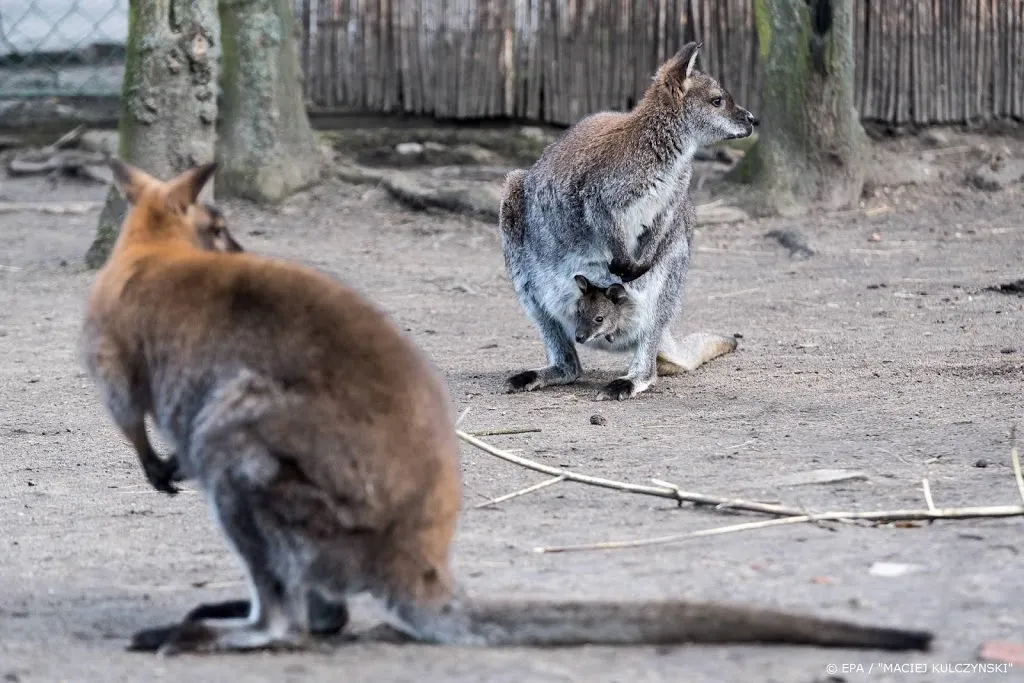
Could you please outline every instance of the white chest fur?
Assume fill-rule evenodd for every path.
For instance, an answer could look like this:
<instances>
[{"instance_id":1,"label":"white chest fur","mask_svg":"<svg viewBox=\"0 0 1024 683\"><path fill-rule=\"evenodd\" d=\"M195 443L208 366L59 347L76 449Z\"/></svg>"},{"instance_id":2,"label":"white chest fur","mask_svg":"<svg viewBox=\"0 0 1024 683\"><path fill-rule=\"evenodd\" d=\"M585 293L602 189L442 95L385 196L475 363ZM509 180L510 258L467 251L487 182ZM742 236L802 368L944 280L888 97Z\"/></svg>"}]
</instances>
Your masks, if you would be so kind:
<instances>
[{"instance_id":1,"label":"white chest fur","mask_svg":"<svg viewBox=\"0 0 1024 683\"><path fill-rule=\"evenodd\" d=\"M655 177L643 195L617 214L616 219L619 228L626 235L626 246L632 251L635 247L637 241L647 228L652 227L656 218L658 218L680 193L688 191L688 187L691 170L691 151L679 156L674 164Z\"/></svg>"}]
</instances>

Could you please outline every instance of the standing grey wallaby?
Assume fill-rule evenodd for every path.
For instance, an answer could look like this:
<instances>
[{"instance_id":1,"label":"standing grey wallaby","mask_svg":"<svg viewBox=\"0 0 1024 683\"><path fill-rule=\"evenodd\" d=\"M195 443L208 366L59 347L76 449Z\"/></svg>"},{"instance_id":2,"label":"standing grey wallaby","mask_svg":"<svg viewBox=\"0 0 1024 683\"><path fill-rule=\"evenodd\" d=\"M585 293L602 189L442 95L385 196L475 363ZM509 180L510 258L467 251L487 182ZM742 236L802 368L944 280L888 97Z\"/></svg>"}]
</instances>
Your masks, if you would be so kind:
<instances>
[{"instance_id":1,"label":"standing grey wallaby","mask_svg":"<svg viewBox=\"0 0 1024 683\"><path fill-rule=\"evenodd\" d=\"M314 631L337 631L347 623L346 598L366 591L388 606L397 626L415 640L473 646L754 642L893 649L928 649L932 636L929 632L873 627L728 604L679 602L485 601L471 599L458 587L449 561L461 500L459 454L450 395L442 376L386 315L345 285L305 267L244 252L203 249L195 237L195 199L214 170L210 163L165 183L114 159L110 165L130 207L113 250L90 291L82 339L85 363L113 418L144 458L150 455L142 420L149 413L173 444L182 478L197 481L218 525L245 568L251 599L199 606L178 624L136 632L131 647L169 654L186 651L245 650L308 645Z\"/></svg>"},{"instance_id":2,"label":"standing grey wallaby","mask_svg":"<svg viewBox=\"0 0 1024 683\"><path fill-rule=\"evenodd\" d=\"M700 333L677 345L669 330L681 307L696 216L689 190L693 157L699 147L727 139L750 136L757 120L710 76L693 69L701 44L691 42L660 67L639 103L629 113L601 112L582 119L548 147L530 170L516 170L507 175L498 217L507 272L521 303L538 328L546 349L548 366L513 375L507 382L508 391L528 391L548 385L574 383L583 371L574 345L572 322L578 293L573 277L579 273L603 287L621 281L637 308L632 327L619 333L612 344L600 336L587 345L600 349L634 353L627 374L612 381L598 395L604 399L627 399L647 389L658 375L687 371L736 348L736 338Z\"/></svg>"}]
</instances>

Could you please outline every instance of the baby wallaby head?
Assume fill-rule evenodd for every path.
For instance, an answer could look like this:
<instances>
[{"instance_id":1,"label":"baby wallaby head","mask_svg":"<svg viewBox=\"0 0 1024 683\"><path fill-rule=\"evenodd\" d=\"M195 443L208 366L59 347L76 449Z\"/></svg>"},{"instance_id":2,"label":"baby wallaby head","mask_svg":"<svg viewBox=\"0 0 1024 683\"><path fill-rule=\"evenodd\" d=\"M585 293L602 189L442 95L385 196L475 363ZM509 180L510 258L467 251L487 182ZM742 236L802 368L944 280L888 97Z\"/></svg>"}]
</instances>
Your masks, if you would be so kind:
<instances>
[{"instance_id":1,"label":"baby wallaby head","mask_svg":"<svg viewBox=\"0 0 1024 683\"><path fill-rule=\"evenodd\" d=\"M575 339L577 343L584 344L604 335L608 342L612 342L623 320L627 318L634 307L623 285L617 283L605 288L598 287L582 275L576 275L575 280L581 295L577 302Z\"/></svg>"},{"instance_id":2,"label":"baby wallaby head","mask_svg":"<svg viewBox=\"0 0 1024 683\"><path fill-rule=\"evenodd\" d=\"M203 249L218 251L242 251L241 247L227 231L226 224L220 211L211 205L198 203L198 196L215 171L217 163L210 163L192 168L165 182L157 179L141 170L115 158L109 158L108 164L112 171L115 183L129 205L118 242L123 244L150 241L184 241Z\"/></svg>"},{"instance_id":3,"label":"baby wallaby head","mask_svg":"<svg viewBox=\"0 0 1024 683\"><path fill-rule=\"evenodd\" d=\"M698 145L707 145L726 139L742 138L751 135L758 122L751 112L737 105L730 94L711 76L695 69L695 63L702 43L691 41L660 67L645 98L655 105L666 110L683 124L686 130Z\"/></svg>"}]
</instances>

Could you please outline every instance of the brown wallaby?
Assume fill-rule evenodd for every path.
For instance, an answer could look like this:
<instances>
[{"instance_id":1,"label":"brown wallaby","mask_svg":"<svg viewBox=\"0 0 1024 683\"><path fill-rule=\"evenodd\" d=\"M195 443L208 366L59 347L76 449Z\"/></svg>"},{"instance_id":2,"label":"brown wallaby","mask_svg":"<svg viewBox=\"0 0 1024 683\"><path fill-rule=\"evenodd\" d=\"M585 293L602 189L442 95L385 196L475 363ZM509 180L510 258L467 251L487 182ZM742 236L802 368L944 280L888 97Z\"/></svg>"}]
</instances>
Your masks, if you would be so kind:
<instances>
[{"instance_id":1,"label":"brown wallaby","mask_svg":"<svg viewBox=\"0 0 1024 683\"><path fill-rule=\"evenodd\" d=\"M636 305L630 300L624 287L617 283L606 288L602 288L592 283L584 275L576 275L575 279L580 291L580 297L577 302L576 313L575 339L578 344L585 344L602 335L608 343L613 343L621 323L625 320L630 320Z\"/></svg>"},{"instance_id":2,"label":"brown wallaby","mask_svg":"<svg viewBox=\"0 0 1024 683\"><path fill-rule=\"evenodd\" d=\"M109 260L97 276L90 295L83 336L86 363L113 418L144 456L139 440L145 414L152 412L160 429L173 443L183 475L198 482L220 527L247 572L251 601L204 605L178 625L137 632L132 647L165 653L304 646L321 617L316 604L332 605L336 629L346 622L345 598L365 591L384 602L408 636L424 641L464 646L764 642L895 649L928 648L931 633L865 626L740 606L681 602L473 601L461 591L451 571L450 552L462 496L452 403L444 379L386 315L344 284L301 266L248 253L210 252L196 246L193 221L195 199L213 171L213 164L193 169L165 183L114 159L110 167L131 206Z\"/></svg>"}]
</instances>

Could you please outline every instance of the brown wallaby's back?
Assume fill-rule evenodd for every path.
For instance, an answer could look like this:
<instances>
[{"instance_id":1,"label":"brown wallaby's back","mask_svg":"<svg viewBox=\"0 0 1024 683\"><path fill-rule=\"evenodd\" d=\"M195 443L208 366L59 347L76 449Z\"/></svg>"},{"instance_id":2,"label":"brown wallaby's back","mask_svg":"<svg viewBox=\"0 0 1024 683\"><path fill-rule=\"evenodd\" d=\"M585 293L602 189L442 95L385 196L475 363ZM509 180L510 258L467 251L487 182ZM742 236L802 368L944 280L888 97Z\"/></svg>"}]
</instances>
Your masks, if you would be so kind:
<instances>
[{"instance_id":1,"label":"brown wallaby's back","mask_svg":"<svg viewBox=\"0 0 1024 683\"><path fill-rule=\"evenodd\" d=\"M251 600L201 606L180 624L137 632L132 647L164 652L254 649L303 645L313 632L340 630L347 620L346 597L366 591L388 604L400 627L423 641L471 645L567 645L584 643L769 642L905 649L927 647L931 634L867 627L736 606L686 603L482 602L465 597L451 573L449 554L460 503L458 457L450 398L443 379L382 312L349 288L309 269L243 252L211 251L198 240L195 200L212 167L197 168L165 184L116 161L111 166L131 205L120 237L91 294L83 338L86 363L114 419L137 448L142 463L161 476L174 467L199 484L223 532L247 572ZM142 422L148 413L174 444L175 456L163 461L150 449Z\"/></svg>"}]
</instances>

